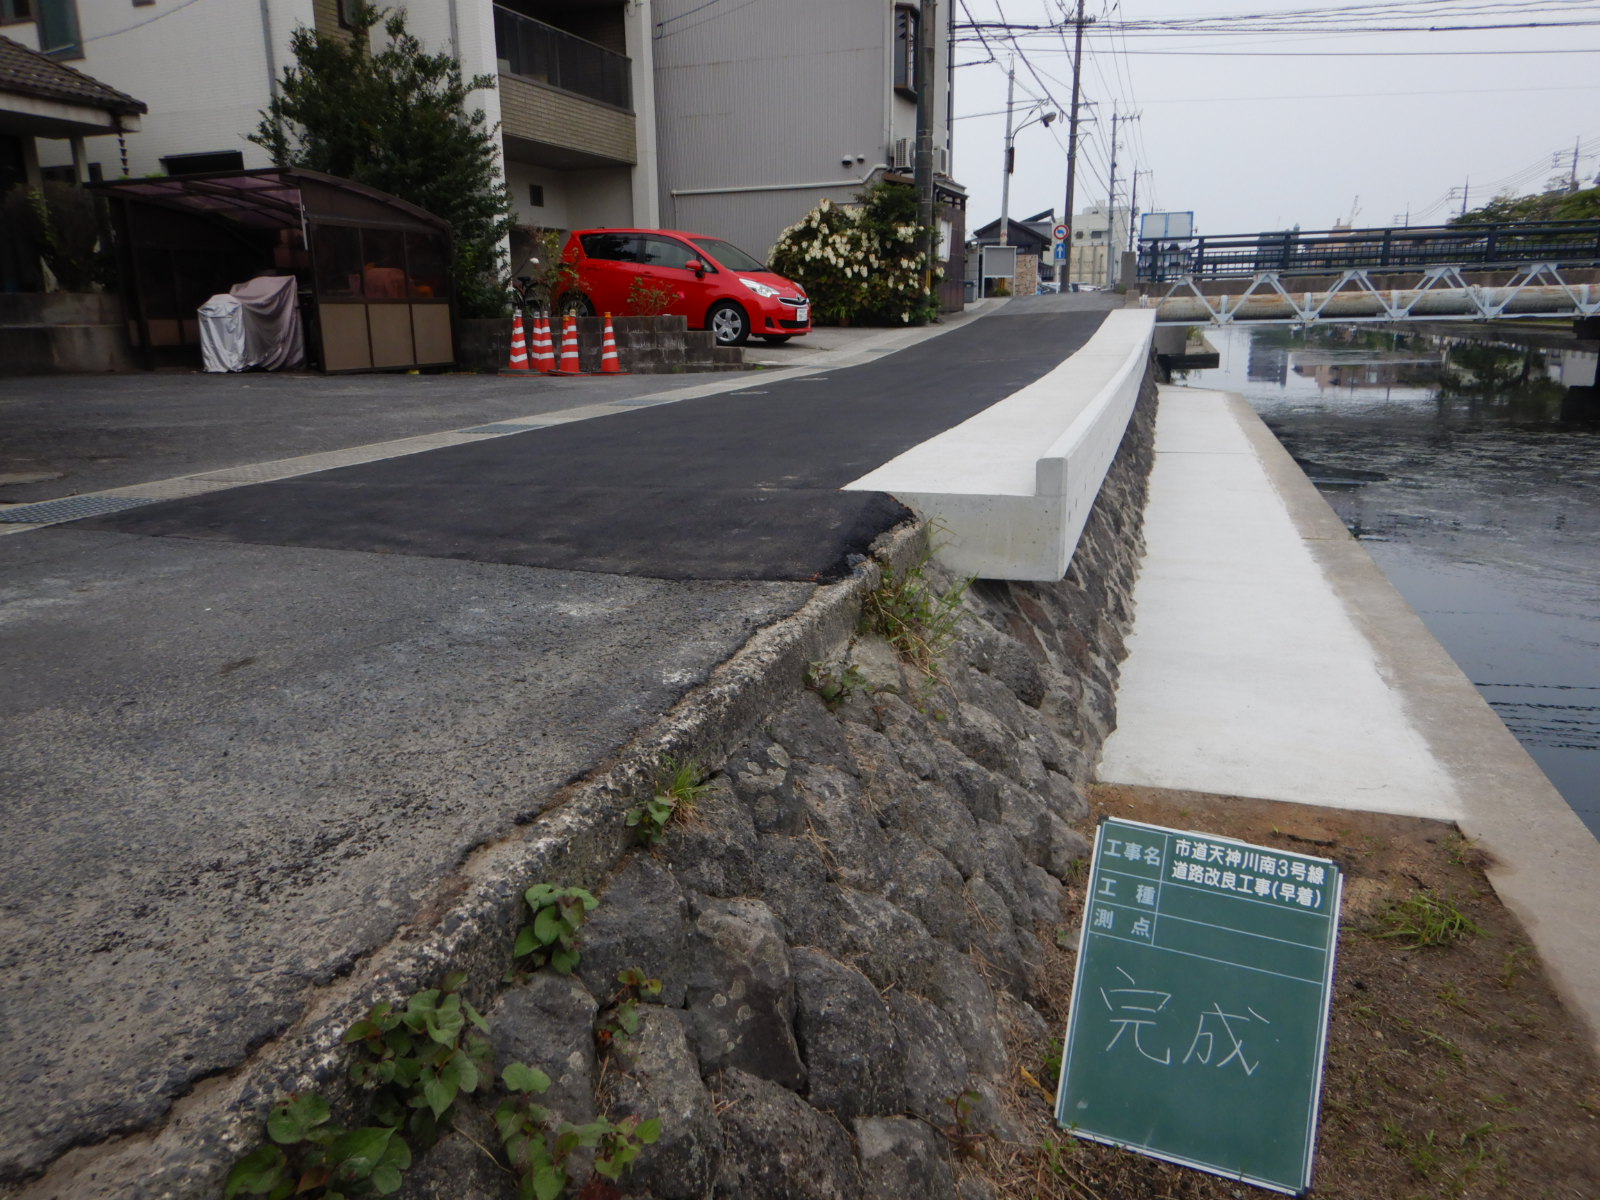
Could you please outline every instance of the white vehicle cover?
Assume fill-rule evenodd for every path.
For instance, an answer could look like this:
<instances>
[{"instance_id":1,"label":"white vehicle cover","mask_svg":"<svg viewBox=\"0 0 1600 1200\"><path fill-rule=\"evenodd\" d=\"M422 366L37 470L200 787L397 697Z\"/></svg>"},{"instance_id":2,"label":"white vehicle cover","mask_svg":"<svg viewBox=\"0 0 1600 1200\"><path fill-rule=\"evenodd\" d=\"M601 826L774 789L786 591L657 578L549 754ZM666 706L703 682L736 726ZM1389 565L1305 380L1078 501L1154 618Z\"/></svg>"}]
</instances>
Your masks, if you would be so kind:
<instances>
[{"instance_id":1,"label":"white vehicle cover","mask_svg":"<svg viewBox=\"0 0 1600 1200\"><path fill-rule=\"evenodd\" d=\"M212 296L199 310L204 369L209 372L240 371L256 368L271 370L304 365L304 341L297 300L297 282L294 276L261 276L233 286L228 295Z\"/></svg>"},{"instance_id":2,"label":"white vehicle cover","mask_svg":"<svg viewBox=\"0 0 1600 1200\"><path fill-rule=\"evenodd\" d=\"M212 373L245 371L248 365L245 359L245 338L242 306L236 298L226 293L213 296L198 309L199 329L204 371Z\"/></svg>"}]
</instances>

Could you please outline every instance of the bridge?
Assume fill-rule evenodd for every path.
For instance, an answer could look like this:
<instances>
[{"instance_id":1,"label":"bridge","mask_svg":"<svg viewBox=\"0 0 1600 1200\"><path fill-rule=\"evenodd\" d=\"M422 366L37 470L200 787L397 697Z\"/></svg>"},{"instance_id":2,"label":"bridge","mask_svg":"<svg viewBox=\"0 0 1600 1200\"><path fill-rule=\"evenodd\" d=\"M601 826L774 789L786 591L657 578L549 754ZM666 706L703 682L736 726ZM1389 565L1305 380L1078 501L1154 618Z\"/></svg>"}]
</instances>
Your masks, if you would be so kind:
<instances>
[{"instance_id":1,"label":"bridge","mask_svg":"<svg viewBox=\"0 0 1600 1200\"><path fill-rule=\"evenodd\" d=\"M1530 318L1592 318L1600 313L1600 221L1581 221L1275 232L1140 241L1138 280L1145 304L1157 307L1157 325L1256 323L1387 322Z\"/></svg>"}]
</instances>

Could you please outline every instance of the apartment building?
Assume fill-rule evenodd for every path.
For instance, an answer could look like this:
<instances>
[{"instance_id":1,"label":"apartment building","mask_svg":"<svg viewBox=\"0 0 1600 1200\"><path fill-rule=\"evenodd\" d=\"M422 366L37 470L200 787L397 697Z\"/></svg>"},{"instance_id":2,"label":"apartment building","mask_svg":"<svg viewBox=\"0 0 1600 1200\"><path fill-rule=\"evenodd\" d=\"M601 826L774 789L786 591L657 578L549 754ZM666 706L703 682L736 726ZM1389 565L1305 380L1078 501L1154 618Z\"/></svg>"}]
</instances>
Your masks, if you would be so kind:
<instances>
[{"instance_id":1,"label":"apartment building","mask_svg":"<svg viewBox=\"0 0 1600 1200\"><path fill-rule=\"evenodd\" d=\"M947 252L960 260L965 192L948 177L950 140L949 38L954 0L937 4L931 23L923 20L922 3L863 0L810 0L803 4L656 0L655 72L660 141L657 163L664 223L675 227L714 231L762 255L781 231L825 197L846 203L868 183L885 177L910 179L915 155L919 48L931 38L936 60L933 79L935 168L942 231Z\"/></svg>"},{"instance_id":2,"label":"apartment building","mask_svg":"<svg viewBox=\"0 0 1600 1200\"><path fill-rule=\"evenodd\" d=\"M454 51L466 75L490 74L498 84L474 97L501 132L504 170L521 224L562 230L597 225L673 226L714 232L764 255L779 231L825 196L846 202L865 184L883 176L910 178L915 146L917 48L931 36L937 49L935 141L942 231L959 264L964 194L949 178L949 37L952 3L938 4L935 28L923 29L921 0L573 0L412 0L407 23L429 48ZM247 141L291 57L290 37L298 26L333 34L348 26L349 0L0 0L4 33L147 103L142 132L122 144L100 137L88 142L90 175L121 175L124 154L131 174L192 173L271 165L262 149ZM68 162L45 162L66 174Z\"/></svg>"},{"instance_id":3,"label":"apartment building","mask_svg":"<svg viewBox=\"0 0 1600 1200\"><path fill-rule=\"evenodd\" d=\"M1100 287L1112 286L1117 283L1122 253L1128 249L1130 230L1130 215L1126 208L1111 209L1103 205L1092 205L1080 210L1072 223L1072 244L1070 258L1070 283Z\"/></svg>"}]
</instances>

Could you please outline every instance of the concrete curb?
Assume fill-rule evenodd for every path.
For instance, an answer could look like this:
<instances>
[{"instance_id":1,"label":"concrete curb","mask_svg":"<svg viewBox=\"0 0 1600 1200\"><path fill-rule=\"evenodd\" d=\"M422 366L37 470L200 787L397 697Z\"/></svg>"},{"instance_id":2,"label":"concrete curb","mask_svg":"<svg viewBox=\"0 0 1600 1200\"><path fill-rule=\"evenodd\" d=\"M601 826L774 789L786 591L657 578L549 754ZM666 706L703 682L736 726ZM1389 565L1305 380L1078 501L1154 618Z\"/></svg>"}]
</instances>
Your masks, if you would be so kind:
<instances>
[{"instance_id":1,"label":"concrete curb","mask_svg":"<svg viewBox=\"0 0 1600 1200\"><path fill-rule=\"evenodd\" d=\"M320 1090L339 1112L355 1098L344 1071L343 1032L379 1001L400 999L434 985L448 969L468 972L467 994L482 1008L502 989L512 939L523 920L521 893L539 880L597 888L633 843L623 822L624 810L651 786L662 755L694 760L707 769L717 769L814 661L835 654L854 632L865 596L881 581L884 565L904 570L926 551L926 526L909 523L885 534L850 578L821 588L792 616L755 633L709 680L589 775L559 792L527 831L512 833L469 854L453 874L443 879L392 941L357 965L348 977L311 995L297 1024L227 1074L205 1081L176 1103L159 1129L68 1151L39 1179L6 1190L9 1195L33 1198L174 1198L218 1195L234 1162L263 1141L266 1110L289 1092Z\"/></svg>"},{"instance_id":2,"label":"concrete curb","mask_svg":"<svg viewBox=\"0 0 1600 1200\"><path fill-rule=\"evenodd\" d=\"M1229 405L1291 517L1346 610L1377 653L1383 671L1459 795L1462 831L1492 857L1487 873L1499 896L1524 925L1565 1004L1586 1023L1595 1046L1600 1050L1600 931L1591 912L1591 883L1600 876L1600 845L1395 588L1247 402L1231 395Z\"/></svg>"}]
</instances>

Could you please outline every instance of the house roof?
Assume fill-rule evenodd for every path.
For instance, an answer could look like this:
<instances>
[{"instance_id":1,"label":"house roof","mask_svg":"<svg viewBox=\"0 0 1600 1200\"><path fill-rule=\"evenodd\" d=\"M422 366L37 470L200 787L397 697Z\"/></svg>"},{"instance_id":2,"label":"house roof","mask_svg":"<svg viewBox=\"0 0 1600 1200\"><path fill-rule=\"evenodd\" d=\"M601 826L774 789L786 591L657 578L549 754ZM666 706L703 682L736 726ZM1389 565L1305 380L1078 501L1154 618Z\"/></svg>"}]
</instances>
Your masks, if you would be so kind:
<instances>
[{"instance_id":1,"label":"house roof","mask_svg":"<svg viewBox=\"0 0 1600 1200\"><path fill-rule=\"evenodd\" d=\"M77 104L125 115L136 115L149 111L146 104L87 75L11 39L0 35L0 92L16 94Z\"/></svg>"},{"instance_id":2,"label":"house roof","mask_svg":"<svg viewBox=\"0 0 1600 1200\"><path fill-rule=\"evenodd\" d=\"M1023 247L1048 245L1052 241L1049 224L1032 224L1011 219L1007 221L1009 243ZM978 228L971 236L972 240L990 244L998 242L1000 226L998 219Z\"/></svg>"}]
</instances>

